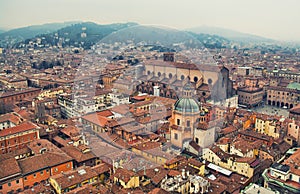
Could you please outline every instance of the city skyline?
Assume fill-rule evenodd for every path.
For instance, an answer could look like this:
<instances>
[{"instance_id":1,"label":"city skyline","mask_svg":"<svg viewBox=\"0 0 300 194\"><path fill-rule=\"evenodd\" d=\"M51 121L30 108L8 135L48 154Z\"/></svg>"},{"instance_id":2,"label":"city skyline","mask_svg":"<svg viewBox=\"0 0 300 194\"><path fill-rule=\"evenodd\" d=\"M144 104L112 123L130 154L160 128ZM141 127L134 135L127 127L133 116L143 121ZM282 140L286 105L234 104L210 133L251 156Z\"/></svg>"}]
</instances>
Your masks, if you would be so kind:
<instances>
[{"instance_id":1,"label":"city skyline","mask_svg":"<svg viewBox=\"0 0 300 194\"><path fill-rule=\"evenodd\" d=\"M121 1L116 0L110 1L100 1L92 0L84 1L76 0L71 2L67 0L60 1L56 0L52 1L39 1L35 0L21 1L5 1L1 2L0 15L1 18L0 23L1 28L9 29L54 22L77 21L90 21L102 24L126 22L136 22L140 24L147 24L167 26L178 29L187 29L205 25L208 26L219 27L279 40L292 41L300 41L300 25L295 25L300 18L297 9L300 3L294 0L290 0L283 2L276 2L268 0L261 2L257 0L249 2L242 2L234 0L224 2L216 0L212 1L200 1L190 0L186 2L174 2L169 0L161 1L156 0L152 1L142 2L137 0Z\"/></svg>"}]
</instances>

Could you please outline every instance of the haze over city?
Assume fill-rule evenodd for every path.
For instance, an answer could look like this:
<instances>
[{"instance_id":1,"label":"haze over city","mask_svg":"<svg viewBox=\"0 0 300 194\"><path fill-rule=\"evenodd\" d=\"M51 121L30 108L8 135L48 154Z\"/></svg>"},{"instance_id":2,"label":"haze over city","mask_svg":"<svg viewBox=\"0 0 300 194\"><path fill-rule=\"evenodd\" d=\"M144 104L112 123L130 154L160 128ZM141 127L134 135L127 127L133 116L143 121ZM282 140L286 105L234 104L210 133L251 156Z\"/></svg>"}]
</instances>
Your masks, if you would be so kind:
<instances>
[{"instance_id":1,"label":"haze over city","mask_svg":"<svg viewBox=\"0 0 300 194\"><path fill-rule=\"evenodd\" d=\"M0 7L0 194L72 194L175 194L255 194L300 193L300 26L299 1L251 0L246 1L234 0L150 0L1 0Z\"/></svg>"},{"instance_id":2,"label":"haze over city","mask_svg":"<svg viewBox=\"0 0 300 194\"><path fill-rule=\"evenodd\" d=\"M261 36L278 40L296 41L300 40L300 15L298 9L300 6L300 2L296 0L279 1L265 0L262 1L258 0L247 1L231 0L227 1L215 0L210 1L196 0L179 1L167 0L154 0L150 1L130 0L125 1L119 0L88 0L84 1L78 0L43 0L45 1L35 0L20 1L16 0L2 0L0 8L0 28L9 29L33 25L56 22L75 21L90 21L102 24L121 22L137 22L141 24L150 24L168 26L180 29L185 29L204 25L220 27Z\"/></svg>"}]
</instances>

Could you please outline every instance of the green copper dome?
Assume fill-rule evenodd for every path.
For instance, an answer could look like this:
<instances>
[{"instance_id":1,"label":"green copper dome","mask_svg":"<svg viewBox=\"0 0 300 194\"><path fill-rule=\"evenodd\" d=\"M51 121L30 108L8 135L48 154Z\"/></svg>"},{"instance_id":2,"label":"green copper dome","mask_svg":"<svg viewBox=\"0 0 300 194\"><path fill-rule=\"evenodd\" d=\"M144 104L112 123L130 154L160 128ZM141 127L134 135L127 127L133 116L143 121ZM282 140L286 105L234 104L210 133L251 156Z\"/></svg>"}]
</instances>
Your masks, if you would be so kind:
<instances>
[{"instance_id":1,"label":"green copper dome","mask_svg":"<svg viewBox=\"0 0 300 194\"><path fill-rule=\"evenodd\" d=\"M182 112L191 112L189 113L199 112L199 106L198 104L194 99L190 98L182 98L177 100L174 106L174 110Z\"/></svg>"}]
</instances>

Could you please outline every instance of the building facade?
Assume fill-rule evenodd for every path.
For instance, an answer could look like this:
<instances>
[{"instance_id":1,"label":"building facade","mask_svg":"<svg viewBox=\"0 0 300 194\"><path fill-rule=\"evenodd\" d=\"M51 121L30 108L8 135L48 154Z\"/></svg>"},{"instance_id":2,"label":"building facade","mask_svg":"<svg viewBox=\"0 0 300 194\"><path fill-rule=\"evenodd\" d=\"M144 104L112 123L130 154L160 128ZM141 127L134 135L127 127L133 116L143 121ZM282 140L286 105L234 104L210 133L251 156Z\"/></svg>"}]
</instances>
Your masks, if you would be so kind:
<instances>
[{"instance_id":1,"label":"building facade","mask_svg":"<svg viewBox=\"0 0 300 194\"><path fill-rule=\"evenodd\" d=\"M238 103L242 105L247 105L245 106L251 107L258 106L256 105L262 104L264 93L263 88L247 87L243 88L239 88L237 91L238 95Z\"/></svg>"}]
</instances>

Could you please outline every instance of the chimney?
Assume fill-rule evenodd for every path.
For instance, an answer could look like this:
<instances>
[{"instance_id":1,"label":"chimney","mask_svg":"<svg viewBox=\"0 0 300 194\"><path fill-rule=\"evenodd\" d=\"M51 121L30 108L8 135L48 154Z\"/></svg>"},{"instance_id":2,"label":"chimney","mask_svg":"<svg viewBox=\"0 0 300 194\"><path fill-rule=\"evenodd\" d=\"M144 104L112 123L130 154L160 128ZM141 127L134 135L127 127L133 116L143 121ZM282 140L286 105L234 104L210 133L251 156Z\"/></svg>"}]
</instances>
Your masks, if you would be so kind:
<instances>
[{"instance_id":1,"label":"chimney","mask_svg":"<svg viewBox=\"0 0 300 194\"><path fill-rule=\"evenodd\" d=\"M186 176L185 175L185 169L182 169L182 177L184 180Z\"/></svg>"},{"instance_id":2,"label":"chimney","mask_svg":"<svg viewBox=\"0 0 300 194\"><path fill-rule=\"evenodd\" d=\"M154 95L155 96L160 96L160 87L159 86L155 86L153 87Z\"/></svg>"}]
</instances>

